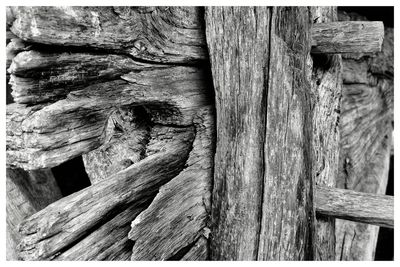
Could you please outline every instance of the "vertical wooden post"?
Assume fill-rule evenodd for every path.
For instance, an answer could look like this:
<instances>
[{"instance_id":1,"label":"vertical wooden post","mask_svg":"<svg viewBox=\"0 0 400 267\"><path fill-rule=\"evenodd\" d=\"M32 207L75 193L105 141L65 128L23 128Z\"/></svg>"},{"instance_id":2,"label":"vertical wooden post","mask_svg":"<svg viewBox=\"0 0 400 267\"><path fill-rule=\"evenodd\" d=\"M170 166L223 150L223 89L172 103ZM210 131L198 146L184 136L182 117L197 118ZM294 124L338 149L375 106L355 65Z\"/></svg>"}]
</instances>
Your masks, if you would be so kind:
<instances>
[{"instance_id":1,"label":"vertical wooden post","mask_svg":"<svg viewBox=\"0 0 400 267\"><path fill-rule=\"evenodd\" d=\"M217 126L217 143L212 204L212 217L213 227L211 239L211 259L218 260L300 260L313 258L312 240L313 236L312 177L312 150L311 73L309 53L311 46L309 35L310 22L308 9L303 7L273 7L211 7L206 9L206 33L216 94Z\"/></svg>"}]
</instances>

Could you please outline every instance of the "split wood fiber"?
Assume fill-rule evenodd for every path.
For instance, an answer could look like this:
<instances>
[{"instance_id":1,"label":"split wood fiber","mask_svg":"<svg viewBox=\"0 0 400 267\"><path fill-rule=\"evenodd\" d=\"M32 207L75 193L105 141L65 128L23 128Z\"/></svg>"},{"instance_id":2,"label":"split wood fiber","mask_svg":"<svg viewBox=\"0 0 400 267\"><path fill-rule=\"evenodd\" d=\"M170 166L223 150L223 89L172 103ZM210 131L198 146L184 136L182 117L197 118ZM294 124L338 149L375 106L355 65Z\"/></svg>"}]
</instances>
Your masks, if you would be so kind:
<instances>
[{"instance_id":1,"label":"split wood fiber","mask_svg":"<svg viewBox=\"0 0 400 267\"><path fill-rule=\"evenodd\" d=\"M307 8L263 7L206 7L206 34L210 55L216 98L217 122L217 138L212 206L211 260L295 260L312 259L313 230L312 187L312 152L310 148L312 135L312 122L310 82L311 73L307 66L311 46L309 32L310 23Z\"/></svg>"}]
</instances>

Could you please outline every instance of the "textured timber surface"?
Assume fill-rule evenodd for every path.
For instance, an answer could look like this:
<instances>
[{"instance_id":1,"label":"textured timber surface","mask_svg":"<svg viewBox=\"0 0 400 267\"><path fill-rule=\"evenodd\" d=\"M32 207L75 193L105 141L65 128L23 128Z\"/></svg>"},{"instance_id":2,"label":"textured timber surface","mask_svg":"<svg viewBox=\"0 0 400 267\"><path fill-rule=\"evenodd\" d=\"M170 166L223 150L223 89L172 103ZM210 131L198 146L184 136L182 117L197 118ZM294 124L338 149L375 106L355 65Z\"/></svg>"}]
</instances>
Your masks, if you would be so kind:
<instances>
[{"instance_id":1,"label":"textured timber surface","mask_svg":"<svg viewBox=\"0 0 400 267\"><path fill-rule=\"evenodd\" d=\"M373 53L381 51L381 48L384 35L384 27L382 22L373 22L363 21L359 22L353 21L339 21L335 22L316 23L312 26L312 37L313 53Z\"/></svg>"},{"instance_id":2,"label":"textured timber surface","mask_svg":"<svg viewBox=\"0 0 400 267\"><path fill-rule=\"evenodd\" d=\"M217 138L212 206L212 218L211 259L228 260L298 260L312 258L312 233L313 217L312 206L311 125L311 94L310 89L311 70L308 66L310 44L308 8L224 7L211 7L206 9L206 31L216 95L217 125Z\"/></svg>"},{"instance_id":3,"label":"textured timber surface","mask_svg":"<svg viewBox=\"0 0 400 267\"><path fill-rule=\"evenodd\" d=\"M381 226L393 228L394 226L394 200L393 196L389 196L358 192L351 190L324 187L318 186L316 190L316 211L321 214L347 220L354 221Z\"/></svg>"},{"instance_id":4,"label":"textured timber surface","mask_svg":"<svg viewBox=\"0 0 400 267\"><path fill-rule=\"evenodd\" d=\"M18 230L19 223L28 217L42 209L53 202L61 198L62 196L51 170L47 169L43 170L37 170L28 172L21 169L6 169L6 176L6 231L7 236L6 243L6 254L7 260L18 260L18 255L16 252L16 248L22 237Z\"/></svg>"},{"instance_id":5,"label":"textured timber surface","mask_svg":"<svg viewBox=\"0 0 400 267\"><path fill-rule=\"evenodd\" d=\"M343 94L341 102L340 136L340 152L339 171L337 181L337 187L366 193L385 194L388 176L390 154L392 143L394 95L393 77L394 73L393 62L394 55L393 38L393 29L386 28L381 52L374 55L366 55L362 53L354 54L347 54L343 56ZM336 260L374 260L379 228L378 226L340 220L336 221ZM362 16L355 14L345 14L339 13L339 20L366 20Z\"/></svg>"},{"instance_id":6,"label":"textured timber surface","mask_svg":"<svg viewBox=\"0 0 400 267\"><path fill-rule=\"evenodd\" d=\"M28 7L10 7L8 19L12 22L11 31L20 38L25 41L55 46L92 48L101 51L109 51L116 54L120 53L146 60L161 62L185 63L206 58L204 33L201 29L201 8L197 7L73 7Z\"/></svg>"},{"instance_id":7,"label":"textured timber surface","mask_svg":"<svg viewBox=\"0 0 400 267\"><path fill-rule=\"evenodd\" d=\"M341 55L312 54L313 71L312 76L312 90L314 102L313 107L313 178L316 184L331 187L336 187L337 168L339 160L339 127L338 123L340 115L340 102L342 86L341 69ZM335 260L335 218L317 214L314 260ZM317 23L324 23L337 20L337 7L311 7L310 9L312 16L313 26Z\"/></svg>"}]
</instances>

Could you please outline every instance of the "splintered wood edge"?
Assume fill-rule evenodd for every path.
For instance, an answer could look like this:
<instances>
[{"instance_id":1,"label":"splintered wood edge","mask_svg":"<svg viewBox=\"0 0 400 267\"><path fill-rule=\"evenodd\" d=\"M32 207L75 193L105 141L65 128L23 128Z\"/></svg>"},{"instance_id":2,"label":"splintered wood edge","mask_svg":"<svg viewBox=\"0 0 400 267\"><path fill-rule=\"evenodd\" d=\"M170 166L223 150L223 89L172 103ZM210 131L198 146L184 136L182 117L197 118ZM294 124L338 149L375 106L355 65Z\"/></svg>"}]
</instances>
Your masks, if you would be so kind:
<instances>
[{"instance_id":1,"label":"splintered wood edge","mask_svg":"<svg viewBox=\"0 0 400 267\"><path fill-rule=\"evenodd\" d=\"M384 27L382 22L378 21L342 21L340 22L336 22L318 23L314 24L311 30L312 40L312 53L373 53L381 51L384 35Z\"/></svg>"},{"instance_id":2,"label":"splintered wood edge","mask_svg":"<svg viewBox=\"0 0 400 267\"><path fill-rule=\"evenodd\" d=\"M325 187L321 186L316 186L316 212L320 214L342 219L385 227L392 228L394 227L394 197L392 196L357 192L352 190Z\"/></svg>"}]
</instances>

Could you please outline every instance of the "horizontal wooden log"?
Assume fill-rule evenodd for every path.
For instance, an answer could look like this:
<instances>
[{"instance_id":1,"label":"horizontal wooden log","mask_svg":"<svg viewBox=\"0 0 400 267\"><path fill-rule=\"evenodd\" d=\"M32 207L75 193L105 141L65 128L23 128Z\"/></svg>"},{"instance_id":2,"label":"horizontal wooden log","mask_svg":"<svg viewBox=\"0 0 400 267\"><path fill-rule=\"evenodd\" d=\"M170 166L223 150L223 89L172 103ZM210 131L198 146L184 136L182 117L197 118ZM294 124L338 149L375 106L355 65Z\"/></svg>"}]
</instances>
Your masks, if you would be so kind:
<instances>
[{"instance_id":1,"label":"horizontal wooden log","mask_svg":"<svg viewBox=\"0 0 400 267\"><path fill-rule=\"evenodd\" d=\"M373 53L381 51L384 34L384 27L382 22L357 21L342 21L340 22L334 22L318 23L314 24L311 30L312 42L312 53Z\"/></svg>"},{"instance_id":2,"label":"horizontal wooden log","mask_svg":"<svg viewBox=\"0 0 400 267\"><path fill-rule=\"evenodd\" d=\"M11 15L9 20L13 22L11 31L23 40L31 42L68 47L86 47L128 54L137 58L159 62L186 63L206 59L205 38L202 28L202 12L200 7L154 7L147 9L132 7L44 7L38 6L34 7L11 7Z\"/></svg>"},{"instance_id":3,"label":"horizontal wooden log","mask_svg":"<svg viewBox=\"0 0 400 267\"><path fill-rule=\"evenodd\" d=\"M44 53L33 50L29 50L18 54L14 57L8 71L11 75L10 83L13 90L12 94L16 103L26 103L33 104L41 102L53 102L59 99L65 98L69 92L82 89L93 83L99 83L116 79L132 71L140 71L152 68L163 68L159 65L142 63L135 61L129 57L121 55L105 54L75 53ZM15 44L13 48L22 50L14 47L19 43L12 42L9 46L11 50L11 44Z\"/></svg>"},{"instance_id":4,"label":"horizontal wooden log","mask_svg":"<svg viewBox=\"0 0 400 267\"><path fill-rule=\"evenodd\" d=\"M102 242L97 238L108 234L112 226L120 220L127 220L122 214L120 219L110 220L126 208L139 208L146 201L150 200L158 191L160 186L175 176L183 169L194 138L193 128L189 127L188 131L176 136L175 142L170 142L165 150L149 157L112 176L107 179L64 198L50 205L21 223L19 232L24 236L19 246L21 258L25 260L38 260L51 259L62 254L73 246L80 246L80 250L88 249L82 241L89 233L95 231L95 237L89 236L94 243ZM116 241L109 238L105 246L111 254L112 248L111 244ZM75 249L71 254L83 257L79 249ZM107 229L99 229L99 226L109 222ZM92 255L97 256L104 247L94 247L100 250Z\"/></svg>"},{"instance_id":5,"label":"horizontal wooden log","mask_svg":"<svg viewBox=\"0 0 400 267\"><path fill-rule=\"evenodd\" d=\"M210 207L210 195L213 164L214 139L214 117L212 108L208 107L200 110L194 121L196 129L196 137L184 170L169 182L160 188L159 193L149 207L132 222L132 228L128 236L134 243L131 260L167 260L179 253L184 248L193 243L202 236L208 238L209 231L208 222ZM160 138L153 138L149 145L153 150L164 149L164 145ZM161 139L168 140L171 133L165 132ZM206 257L203 245L200 253L202 254L195 257ZM191 259L200 252L193 252L193 256L188 255Z\"/></svg>"},{"instance_id":6,"label":"horizontal wooden log","mask_svg":"<svg viewBox=\"0 0 400 267\"><path fill-rule=\"evenodd\" d=\"M40 105L28 106L17 104L7 105L7 165L19 167L26 169L35 169L55 166L67 160L97 148L107 139L105 128L110 115L118 108L140 106L144 107L151 121L155 123L180 125L187 126L192 124L194 115L200 107L208 105L211 101L209 91L212 87L208 84L206 76L203 70L193 67L173 67L169 68L156 68L139 72L131 72L120 77L123 79L91 85L82 90L70 92L66 98L44 107Z\"/></svg>"},{"instance_id":7,"label":"horizontal wooden log","mask_svg":"<svg viewBox=\"0 0 400 267\"><path fill-rule=\"evenodd\" d=\"M320 214L342 219L392 228L394 227L394 200L393 196L379 195L359 192L350 190L317 186L316 191L316 212Z\"/></svg>"}]
</instances>

